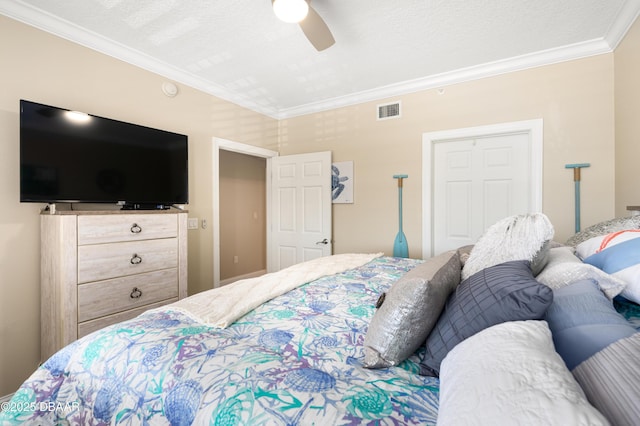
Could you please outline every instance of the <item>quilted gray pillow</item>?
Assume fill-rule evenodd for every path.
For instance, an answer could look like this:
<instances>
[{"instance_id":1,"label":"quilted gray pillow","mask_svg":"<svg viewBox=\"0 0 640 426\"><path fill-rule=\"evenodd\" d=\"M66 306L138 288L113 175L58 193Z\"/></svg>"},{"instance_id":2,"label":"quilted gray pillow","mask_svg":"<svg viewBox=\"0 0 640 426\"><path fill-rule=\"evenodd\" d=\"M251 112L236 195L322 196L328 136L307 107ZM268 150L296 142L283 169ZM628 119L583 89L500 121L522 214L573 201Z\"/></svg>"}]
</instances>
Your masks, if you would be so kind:
<instances>
[{"instance_id":1,"label":"quilted gray pillow","mask_svg":"<svg viewBox=\"0 0 640 426\"><path fill-rule=\"evenodd\" d=\"M528 261L521 260L507 262L487 268L473 275L462 282L450 296L436 325L429 335L426 342L426 350L421 363L421 375L438 376L442 359L460 342L486 328L506 321L535 320L543 318L546 311L553 299L553 293L550 288L536 281L533 276Z\"/></svg>"},{"instance_id":2,"label":"quilted gray pillow","mask_svg":"<svg viewBox=\"0 0 640 426\"><path fill-rule=\"evenodd\" d=\"M413 354L425 341L430 331L436 323L448 297L460 281L461 266L458 252L450 251L430 259L419 265L395 282L386 294L383 303L375 313L369 325L364 342L365 355L363 365L368 368L382 368L398 364Z\"/></svg>"}]
</instances>

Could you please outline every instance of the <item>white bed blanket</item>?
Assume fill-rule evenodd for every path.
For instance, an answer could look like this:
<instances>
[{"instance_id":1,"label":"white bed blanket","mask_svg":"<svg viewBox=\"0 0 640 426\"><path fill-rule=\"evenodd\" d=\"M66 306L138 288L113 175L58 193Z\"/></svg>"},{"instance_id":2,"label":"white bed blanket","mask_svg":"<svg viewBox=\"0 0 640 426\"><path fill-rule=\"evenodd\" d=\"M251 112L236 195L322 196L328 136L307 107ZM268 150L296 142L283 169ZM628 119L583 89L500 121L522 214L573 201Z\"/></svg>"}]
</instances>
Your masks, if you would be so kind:
<instances>
[{"instance_id":1,"label":"white bed blanket","mask_svg":"<svg viewBox=\"0 0 640 426\"><path fill-rule=\"evenodd\" d=\"M384 253L366 254L348 253L318 258L310 261L300 263L276 272L253 278L241 280L225 286L196 294L169 305L164 306L155 310L176 310L184 313L200 323L219 328L225 328L236 320L261 304L304 284L322 277L339 273L361 266L376 258L381 257Z\"/></svg>"}]
</instances>

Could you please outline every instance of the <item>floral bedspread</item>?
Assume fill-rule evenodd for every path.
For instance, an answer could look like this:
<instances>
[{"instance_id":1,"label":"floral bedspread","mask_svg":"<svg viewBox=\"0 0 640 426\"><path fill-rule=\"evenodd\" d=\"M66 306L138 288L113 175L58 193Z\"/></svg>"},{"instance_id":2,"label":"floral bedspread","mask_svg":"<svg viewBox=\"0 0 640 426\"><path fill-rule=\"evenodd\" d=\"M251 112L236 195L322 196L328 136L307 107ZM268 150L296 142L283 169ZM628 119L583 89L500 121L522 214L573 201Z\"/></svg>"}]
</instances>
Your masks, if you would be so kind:
<instances>
[{"instance_id":1,"label":"floral bedspread","mask_svg":"<svg viewBox=\"0 0 640 426\"><path fill-rule=\"evenodd\" d=\"M19 389L0 416L0 424L69 425L189 425L374 425L431 424L436 423L439 382L436 378L418 376L419 353L397 367L371 371L362 367L364 337L378 295L420 261L383 257L357 268L304 285L262 305L225 329L206 327L176 311L151 311L129 321L105 328L71 344L46 361Z\"/></svg>"}]
</instances>

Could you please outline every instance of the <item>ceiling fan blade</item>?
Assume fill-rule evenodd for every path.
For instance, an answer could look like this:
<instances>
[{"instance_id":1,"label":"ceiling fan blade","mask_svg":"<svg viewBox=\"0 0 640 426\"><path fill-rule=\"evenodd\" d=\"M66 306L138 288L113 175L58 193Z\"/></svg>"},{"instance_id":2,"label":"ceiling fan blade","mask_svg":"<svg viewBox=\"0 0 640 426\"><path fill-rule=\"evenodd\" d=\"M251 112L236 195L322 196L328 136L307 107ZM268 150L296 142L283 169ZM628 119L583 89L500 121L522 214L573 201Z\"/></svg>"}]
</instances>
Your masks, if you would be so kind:
<instances>
[{"instance_id":1,"label":"ceiling fan blade","mask_svg":"<svg viewBox=\"0 0 640 426\"><path fill-rule=\"evenodd\" d=\"M302 30L308 39L316 49L316 50L321 51L326 49L334 44L335 40L327 25L318 13L310 5L309 7L308 15L299 24Z\"/></svg>"}]
</instances>

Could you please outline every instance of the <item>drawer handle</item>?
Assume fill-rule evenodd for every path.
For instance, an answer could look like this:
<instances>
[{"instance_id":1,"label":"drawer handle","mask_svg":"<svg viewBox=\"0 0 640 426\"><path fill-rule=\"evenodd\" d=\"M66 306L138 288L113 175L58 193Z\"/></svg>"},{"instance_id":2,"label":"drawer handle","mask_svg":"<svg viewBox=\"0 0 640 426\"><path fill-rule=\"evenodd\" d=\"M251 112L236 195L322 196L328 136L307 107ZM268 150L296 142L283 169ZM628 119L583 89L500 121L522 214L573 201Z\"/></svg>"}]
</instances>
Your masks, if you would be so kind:
<instances>
[{"instance_id":1,"label":"drawer handle","mask_svg":"<svg viewBox=\"0 0 640 426\"><path fill-rule=\"evenodd\" d=\"M135 299L137 299L141 297L142 295L142 291L136 287L134 287L130 295L130 298Z\"/></svg>"},{"instance_id":2,"label":"drawer handle","mask_svg":"<svg viewBox=\"0 0 640 426\"><path fill-rule=\"evenodd\" d=\"M130 263L134 265L140 264L142 261L141 257L136 254L134 254L130 260Z\"/></svg>"},{"instance_id":3,"label":"drawer handle","mask_svg":"<svg viewBox=\"0 0 640 426\"><path fill-rule=\"evenodd\" d=\"M131 233L137 234L142 232L142 228L136 223L134 223L131 227L130 229Z\"/></svg>"}]
</instances>

